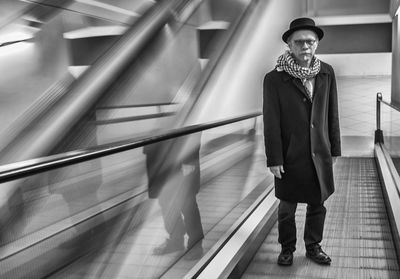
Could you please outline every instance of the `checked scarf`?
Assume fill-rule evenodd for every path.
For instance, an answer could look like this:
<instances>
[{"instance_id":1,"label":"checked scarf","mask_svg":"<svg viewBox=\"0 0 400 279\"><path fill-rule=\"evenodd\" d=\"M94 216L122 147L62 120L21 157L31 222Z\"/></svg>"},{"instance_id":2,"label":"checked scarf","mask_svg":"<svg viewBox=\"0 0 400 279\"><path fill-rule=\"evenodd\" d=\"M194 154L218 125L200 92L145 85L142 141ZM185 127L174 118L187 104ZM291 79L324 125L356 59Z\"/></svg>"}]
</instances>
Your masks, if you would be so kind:
<instances>
[{"instance_id":1,"label":"checked scarf","mask_svg":"<svg viewBox=\"0 0 400 279\"><path fill-rule=\"evenodd\" d=\"M277 59L277 64L274 68L278 71L285 71L290 75L296 78L300 79L308 94L309 99L312 101L312 93L306 85L310 82L309 80L315 77L319 73L321 66L320 60L314 56L310 66L310 68L301 67L295 60L292 56L289 51L287 51Z\"/></svg>"}]
</instances>

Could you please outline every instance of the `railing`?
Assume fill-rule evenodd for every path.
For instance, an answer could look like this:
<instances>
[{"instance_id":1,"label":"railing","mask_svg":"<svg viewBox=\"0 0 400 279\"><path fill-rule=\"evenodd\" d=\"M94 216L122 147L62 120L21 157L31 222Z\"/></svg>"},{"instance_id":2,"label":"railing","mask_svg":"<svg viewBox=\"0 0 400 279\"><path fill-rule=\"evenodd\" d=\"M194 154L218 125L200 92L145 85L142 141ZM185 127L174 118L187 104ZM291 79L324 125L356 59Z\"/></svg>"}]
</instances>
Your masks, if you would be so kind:
<instances>
[{"instance_id":1,"label":"railing","mask_svg":"<svg viewBox=\"0 0 400 279\"><path fill-rule=\"evenodd\" d=\"M82 239L89 230L93 228L94 224L103 226L104 218L119 222L116 216L130 210L134 214L135 210L147 201L147 187L140 186L107 199L103 199L100 207L96 204L76 213L69 218L59 220L51 225L36 232L29 233L21 238L2 246L3 251L0 264L4 266L9 266L8 262L25 262L20 258L26 258L26 253L32 256L32 259L39 259L33 251L53 251L54 247L53 239L57 239L57 246L68 242L70 237L69 233L76 226L80 227L75 238ZM0 166L0 183L11 181L52 170L97 158L130 150L147 145L226 125L245 120L250 120L262 114L258 112L240 116L196 125L192 125L171 130L154 135L141 138L132 139L128 141L99 146L95 148L78 150L11 164ZM27 269L20 268L17 276L12 278L22 278L32 268L39 273L46 275L50 265L55 271L59 264L65 265L64 254L54 257L54 262L46 263L47 267L43 268L41 264L33 264ZM71 255L77 256L87 251L83 248ZM126 229L121 229L121 225L116 228L118 237ZM1 276L6 274L15 267L11 267L1 271ZM123 226L131 224L121 221ZM251 130L248 130L250 139L252 136ZM91 193L87 195L96 195L96 192ZM69 203L68 199L63 198L65 202ZM146 210L146 204L141 209ZM34 261L29 258L25 261ZM97 235L102 233L99 229ZM140 217L136 221L143 217L139 213ZM56 262L62 258L62 262ZM83 184L81 189L85 188Z\"/></svg>"},{"instance_id":2,"label":"railing","mask_svg":"<svg viewBox=\"0 0 400 279\"><path fill-rule=\"evenodd\" d=\"M76 150L51 156L43 157L11 164L0 166L0 183L11 181L47 171L102 157L137 148L154 143L202 131L256 117L261 115L261 112L256 112L237 117L211 122L204 124L193 125L176 129L157 135L121 142L89 149Z\"/></svg>"},{"instance_id":3,"label":"railing","mask_svg":"<svg viewBox=\"0 0 400 279\"><path fill-rule=\"evenodd\" d=\"M377 128L375 132L375 143L384 143L383 134L382 130L381 129L381 103L382 103L400 112L400 107L397 106L391 103L384 100L383 101L382 94L383 93L377 93L376 102L376 126Z\"/></svg>"},{"instance_id":4,"label":"railing","mask_svg":"<svg viewBox=\"0 0 400 279\"><path fill-rule=\"evenodd\" d=\"M381 103L382 103L399 112L400 112L400 108L392 103L383 100L381 93L377 93L376 102L376 122L377 128L375 132L375 158L377 163L380 179L382 186L385 202L389 218L394 244L396 248L398 265L400 262L400 188L400 176L394 164L393 159L390 153L384 145L383 132L381 129Z\"/></svg>"}]
</instances>

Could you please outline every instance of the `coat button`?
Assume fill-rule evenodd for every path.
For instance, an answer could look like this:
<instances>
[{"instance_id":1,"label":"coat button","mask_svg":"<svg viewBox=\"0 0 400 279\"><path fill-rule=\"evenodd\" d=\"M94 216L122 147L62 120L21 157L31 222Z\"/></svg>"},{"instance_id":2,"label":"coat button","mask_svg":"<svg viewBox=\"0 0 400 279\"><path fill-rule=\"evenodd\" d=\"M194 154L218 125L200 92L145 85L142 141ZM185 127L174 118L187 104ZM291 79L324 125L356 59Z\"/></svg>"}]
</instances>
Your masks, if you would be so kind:
<instances>
[{"instance_id":1,"label":"coat button","mask_svg":"<svg viewBox=\"0 0 400 279\"><path fill-rule=\"evenodd\" d=\"M311 127L312 128L314 128L314 124L312 122Z\"/></svg>"},{"instance_id":2,"label":"coat button","mask_svg":"<svg viewBox=\"0 0 400 279\"><path fill-rule=\"evenodd\" d=\"M317 155L313 152L312 155L314 157Z\"/></svg>"},{"instance_id":3,"label":"coat button","mask_svg":"<svg viewBox=\"0 0 400 279\"><path fill-rule=\"evenodd\" d=\"M303 98L303 102L306 102L306 98Z\"/></svg>"}]
</instances>

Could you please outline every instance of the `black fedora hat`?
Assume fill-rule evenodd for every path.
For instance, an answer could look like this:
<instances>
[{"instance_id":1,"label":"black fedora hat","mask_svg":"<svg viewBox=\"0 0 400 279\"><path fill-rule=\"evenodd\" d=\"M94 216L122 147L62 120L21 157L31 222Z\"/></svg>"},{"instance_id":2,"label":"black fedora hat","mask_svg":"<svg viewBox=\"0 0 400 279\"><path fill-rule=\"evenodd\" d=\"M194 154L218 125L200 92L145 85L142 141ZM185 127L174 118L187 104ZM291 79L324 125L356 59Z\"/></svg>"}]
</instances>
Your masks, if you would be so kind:
<instances>
[{"instance_id":1,"label":"black fedora hat","mask_svg":"<svg viewBox=\"0 0 400 279\"><path fill-rule=\"evenodd\" d=\"M315 32L320 40L323 38L324 34L323 30L315 25L315 21L309 18L297 18L290 23L290 29L285 32L282 36L283 41L286 43L290 35L296 31L301 30L310 30Z\"/></svg>"}]
</instances>

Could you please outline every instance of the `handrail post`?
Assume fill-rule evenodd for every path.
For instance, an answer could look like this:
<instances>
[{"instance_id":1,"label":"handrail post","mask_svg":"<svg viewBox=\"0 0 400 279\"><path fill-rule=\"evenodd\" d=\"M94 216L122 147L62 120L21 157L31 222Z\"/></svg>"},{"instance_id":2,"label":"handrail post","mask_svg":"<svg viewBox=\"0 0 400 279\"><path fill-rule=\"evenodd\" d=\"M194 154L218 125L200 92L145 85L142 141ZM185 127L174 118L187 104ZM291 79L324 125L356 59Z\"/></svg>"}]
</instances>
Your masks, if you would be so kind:
<instances>
[{"instance_id":1,"label":"handrail post","mask_svg":"<svg viewBox=\"0 0 400 279\"><path fill-rule=\"evenodd\" d=\"M376 126L377 128L375 132L375 144L378 143L384 143L383 134L382 130L381 129L381 107L382 95L379 91L377 94L376 101Z\"/></svg>"}]
</instances>

